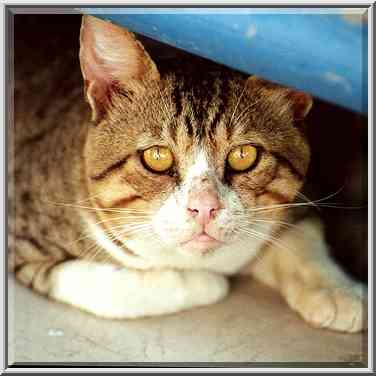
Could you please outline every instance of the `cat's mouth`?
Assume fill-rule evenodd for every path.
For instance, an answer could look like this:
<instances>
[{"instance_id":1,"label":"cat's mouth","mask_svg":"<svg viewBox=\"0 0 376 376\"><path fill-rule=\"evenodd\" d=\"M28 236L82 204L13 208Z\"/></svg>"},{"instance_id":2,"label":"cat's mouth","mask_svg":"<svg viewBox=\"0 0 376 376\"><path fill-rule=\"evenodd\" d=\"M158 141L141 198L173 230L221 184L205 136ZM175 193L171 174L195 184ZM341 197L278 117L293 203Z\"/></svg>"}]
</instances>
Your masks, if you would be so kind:
<instances>
[{"instance_id":1,"label":"cat's mouth","mask_svg":"<svg viewBox=\"0 0 376 376\"><path fill-rule=\"evenodd\" d=\"M202 251L218 248L219 246L223 244L223 242L210 235L207 232L203 231L200 233L196 234L191 238L188 240L181 243L181 244L184 248L201 250Z\"/></svg>"}]
</instances>

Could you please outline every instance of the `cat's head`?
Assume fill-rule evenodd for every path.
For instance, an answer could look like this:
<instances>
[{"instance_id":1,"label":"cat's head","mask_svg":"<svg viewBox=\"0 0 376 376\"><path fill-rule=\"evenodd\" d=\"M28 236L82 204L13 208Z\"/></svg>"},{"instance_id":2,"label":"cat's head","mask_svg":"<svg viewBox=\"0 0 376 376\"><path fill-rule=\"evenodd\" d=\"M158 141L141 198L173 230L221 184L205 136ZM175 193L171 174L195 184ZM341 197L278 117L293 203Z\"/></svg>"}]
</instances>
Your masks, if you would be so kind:
<instances>
[{"instance_id":1,"label":"cat's head","mask_svg":"<svg viewBox=\"0 0 376 376\"><path fill-rule=\"evenodd\" d=\"M113 241L125 244L139 252L151 252L155 249L199 255L220 249L228 245L245 244L252 238L262 240L270 236L270 229L284 214L283 205L294 201L302 185L309 164L309 149L303 130L303 119L311 108L312 100L307 94L279 86L254 77L249 78L222 67L216 67L217 73L206 70L209 65L193 59L190 67L183 65L170 72L159 71L143 47L130 32L113 24L85 15L82 26L80 58L85 84L85 96L91 107L93 124L90 128L85 149L85 156L88 186L92 201L98 210L99 223Z\"/></svg>"}]
</instances>

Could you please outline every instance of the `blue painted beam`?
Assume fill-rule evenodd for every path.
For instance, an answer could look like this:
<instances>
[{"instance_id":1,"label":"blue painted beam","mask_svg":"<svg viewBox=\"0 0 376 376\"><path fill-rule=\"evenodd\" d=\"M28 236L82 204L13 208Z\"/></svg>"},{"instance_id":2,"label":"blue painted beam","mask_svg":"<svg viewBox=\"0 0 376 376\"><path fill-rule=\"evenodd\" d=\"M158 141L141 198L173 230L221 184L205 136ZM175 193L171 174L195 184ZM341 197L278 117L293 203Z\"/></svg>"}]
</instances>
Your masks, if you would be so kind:
<instances>
[{"instance_id":1,"label":"blue painted beam","mask_svg":"<svg viewBox=\"0 0 376 376\"><path fill-rule=\"evenodd\" d=\"M366 114L368 105L368 66L368 32L367 23L354 21L354 17L346 17L339 10L329 9L325 12L312 9L191 9L187 8L167 9L147 8L143 9L127 8L88 8L81 11L109 20L130 30L173 46L218 62L249 74L255 74L278 83L305 91L324 100L343 106L354 111ZM358 9L358 21L362 20Z\"/></svg>"}]
</instances>

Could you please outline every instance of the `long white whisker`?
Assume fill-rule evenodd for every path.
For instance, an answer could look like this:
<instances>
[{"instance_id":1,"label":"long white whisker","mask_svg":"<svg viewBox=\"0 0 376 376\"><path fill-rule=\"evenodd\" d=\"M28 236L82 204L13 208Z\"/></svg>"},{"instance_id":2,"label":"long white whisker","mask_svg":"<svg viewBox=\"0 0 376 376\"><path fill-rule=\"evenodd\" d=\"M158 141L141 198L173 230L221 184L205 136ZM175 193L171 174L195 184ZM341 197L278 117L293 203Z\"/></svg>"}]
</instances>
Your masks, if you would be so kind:
<instances>
[{"instance_id":1,"label":"long white whisker","mask_svg":"<svg viewBox=\"0 0 376 376\"><path fill-rule=\"evenodd\" d=\"M124 231L129 231L137 229L141 229L146 227L150 227L150 225L148 224L142 224L136 225L137 224L133 225L121 225L113 226L105 230L108 231L112 231L118 229L124 229Z\"/></svg>"},{"instance_id":2,"label":"long white whisker","mask_svg":"<svg viewBox=\"0 0 376 376\"><path fill-rule=\"evenodd\" d=\"M276 246L285 250L289 250L289 249L286 245L282 243L280 239L273 236L274 235L266 234L262 233L258 231L252 230L248 228L240 228L240 232L248 234L251 235L258 239L263 241L268 242Z\"/></svg>"},{"instance_id":3,"label":"long white whisker","mask_svg":"<svg viewBox=\"0 0 376 376\"><path fill-rule=\"evenodd\" d=\"M122 216L110 218L93 223L96 225L105 223L113 221L122 220L127 220L131 219L133 221L131 222L145 221L145 219L150 219L150 216L148 215L139 215L131 214L133 215L126 216Z\"/></svg>"},{"instance_id":4,"label":"long white whisker","mask_svg":"<svg viewBox=\"0 0 376 376\"><path fill-rule=\"evenodd\" d=\"M99 208L87 206L71 204L59 203L48 201L43 200L43 202L55 205L56 206L69 207L81 209L85 209L95 211L113 212L122 213L149 213L145 210L130 209L124 208L124 209L104 208Z\"/></svg>"},{"instance_id":5,"label":"long white whisker","mask_svg":"<svg viewBox=\"0 0 376 376\"><path fill-rule=\"evenodd\" d=\"M140 220L138 224L133 221L133 223L114 226L111 227L107 229L105 228L101 228L103 232L107 233L116 228L122 228L126 227L127 229L131 230L137 226L144 226L142 225L148 226L147 222L141 221ZM82 241L86 239L92 239L93 236L92 231L88 230L84 230L86 231L82 232L80 237L76 239L72 242L68 244L68 246L72 246L80 241ZM103 221L97 222L94 224L98 224L110 221L111 220L105 220ZM125 218L123 217L118 217L121 218Z\"/></svg>"},{"instance_id":6,"label":"long white whisker","mask_svg":"<svg viewBox=\"0 0 376 376\"><path fill-rule=\"evenodd\" d=\"M296 225L288 222L277 220L271 220L257 219L253 219L248 222L245 223L250 225L255 224L261 223L270 224L275 224L286 227L291 228L298 228L300 227Z\"/></svg>"},{"instance_id":7,"label":"long white whisker","mask_svg":"<svg viewBox=\"0 0 376 376\"><path fill-rule=\"evenodd\" d=\"M317 200L311 201L309 202L318 203L319 203L326 200L331 198L338 194L344 189L345 185L345 184L341 186L338 190L331 194L322 198Z\"/></svg>"},{"instance_id":8,"label":"long white whisker","mask_svg":"<svg viewBox=\"0 0 376 376\"><path fill-rule=\"evenodd\" d=\"M321 210L318 205L315 204L317 203L315 203L302 193L301 192L297 192L296 195L299 198L303 200L308 203L312 203L313 206L320 212Z\"/></svg>"}]
</instances>

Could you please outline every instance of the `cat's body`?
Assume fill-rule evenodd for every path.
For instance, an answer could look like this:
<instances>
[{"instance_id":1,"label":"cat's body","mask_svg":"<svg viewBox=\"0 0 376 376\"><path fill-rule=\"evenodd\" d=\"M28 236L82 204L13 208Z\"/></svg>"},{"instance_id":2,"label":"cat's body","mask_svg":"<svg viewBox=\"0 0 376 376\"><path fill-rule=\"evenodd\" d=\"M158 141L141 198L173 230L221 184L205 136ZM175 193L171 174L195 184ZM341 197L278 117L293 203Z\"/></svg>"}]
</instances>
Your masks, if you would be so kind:
<instances>
[{"instance_id":1,"label":"cat's body","mask_svg":"<svg viewBox=\"0 0 376 376\"><path fill-rule=\"evenodd\" d=\"M46 295L104 317L126 318L168 313L215 302L224 297L228 290L227 275L249 273L281 292L291 307L312 324L345 331L358 331L365 327L362 308L362 288L350 279L330 260L319 220L307 215L299 218L283 207L294 202L303 184L309 161L309 149L301 123L311 104L308 96L230 71L198 58L157 68L143 49L130 34L110 24L87 17L81 32L81 66L85 80L86 96L92 110L92 122L89 121L89 107L82 99L82 79L74 69L67 80L57 65L40 70L36 77L16 66L14 137L10 151L10 264L20 281ZM57 82L45 88L42 81ZM156 146L154 154L146 153Z\"/></svg>"}]
</instances>

